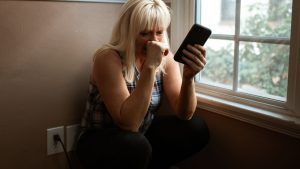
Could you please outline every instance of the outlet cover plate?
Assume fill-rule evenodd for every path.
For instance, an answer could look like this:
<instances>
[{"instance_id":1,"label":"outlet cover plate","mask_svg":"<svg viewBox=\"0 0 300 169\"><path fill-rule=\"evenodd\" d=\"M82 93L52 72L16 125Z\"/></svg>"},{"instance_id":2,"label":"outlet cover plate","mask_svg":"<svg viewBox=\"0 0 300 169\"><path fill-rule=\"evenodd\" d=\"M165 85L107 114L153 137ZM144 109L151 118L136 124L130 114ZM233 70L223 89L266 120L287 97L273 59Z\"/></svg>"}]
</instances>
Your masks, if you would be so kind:
<instances>
[{"instance_id":1,"label":"outlet cover plate","mask_svg":"<svg viewBox=\"0 0 300 169\"><path fill-rule=\"evenodd\" d=\"M47 129L47 155L51 155L63 152L63 148L60 142L58 142L55 144L53 137L54 135L58 134L60 137L63 143L64 143L64 126L60 126L60 127L51 128Z\"/></svg>"}]
</instances>

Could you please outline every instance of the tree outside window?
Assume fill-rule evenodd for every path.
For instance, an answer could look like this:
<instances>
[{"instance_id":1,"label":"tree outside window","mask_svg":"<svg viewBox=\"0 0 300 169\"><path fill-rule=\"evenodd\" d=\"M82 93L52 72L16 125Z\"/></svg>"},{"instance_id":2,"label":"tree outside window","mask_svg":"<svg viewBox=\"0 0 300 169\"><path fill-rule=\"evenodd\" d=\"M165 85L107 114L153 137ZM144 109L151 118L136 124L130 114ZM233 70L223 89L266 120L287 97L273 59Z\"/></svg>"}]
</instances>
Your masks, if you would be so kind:
<instances>
[{"instance_id":1,"label":"tree outside window","mask_svg":"<svg viewBox=\"0 0 300 169\"><path fill-rule=\"evenodd\" d=\"M232 8L235 8L236 2L232 0L202 0L201 13L201 24L205 25L212 28L213 33L218 35L214 36L206 43L208 64L200 76L196 80L199 82L218 87L235 91L233 92L245 93L261 97L270 98L277 100L286 101L287 95L288 80L289 58L290 45L289 43L291 28L291 24L292 4L291 0L241 0L240 13L236 14L234 9L234 16L239 15L238 20L231 25L224 25L221 20L232 19ZM217 5L221 5L221 10L220 14L224 15L219 23L213 23L206 19L210 14L205 8L204 4ZM230 28L233 31L223 31Z\"/></svg>"}]
</instances>

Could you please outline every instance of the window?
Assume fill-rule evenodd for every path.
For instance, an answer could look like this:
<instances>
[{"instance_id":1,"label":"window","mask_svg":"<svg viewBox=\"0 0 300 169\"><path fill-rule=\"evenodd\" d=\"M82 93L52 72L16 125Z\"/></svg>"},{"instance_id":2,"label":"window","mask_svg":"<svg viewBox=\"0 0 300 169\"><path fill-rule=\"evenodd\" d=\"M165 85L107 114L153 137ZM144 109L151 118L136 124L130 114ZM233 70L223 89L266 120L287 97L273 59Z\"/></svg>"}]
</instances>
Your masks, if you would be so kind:
<instances>
[{"instance_id":1,"label":"window","mask_svg":"<svg viewBox=\"0 0 300 169\"><path fill-rule=\"evenodd\" d=\"M221 9L221 21L234 21L235 13L235 1L233 0L222 0Z\"/></svg>"},{"instance_id":2,"label":"window","mask_svg":"<svg viewBox=\"0 0 300 169\"><path fill-rule=\"evenodd\" d=\"M281 6L274 2L278 0L263 0L241 1L238 6L233 0L217 0L213 1L207 0L199 0L202 4L197 12L201 11L197 21L212 28L216 35L211 39L207 45L208 55L208 63L207 68L202 74L203 80L199 81L210 85L228 89L238 93L246 93L250 95L259 96L281 101L286 101L287 93L290 43L292 0L281 0ZM208 10L210 6L220 6L220 13L213 10ZM237 8L237 19L232 15ZM209 18L213 15L217 16L214 21ZM232 22L223 22L229 20Z\"/></svg>"},{"instance_id":3,"label":"window","mask_svg":"<svg viewBox=\"0 0 300 169\"><path fill-rule=\"evenodd\" d=\"M299 68L300 22L300 15L298 11L292 9L299 9L300 3L295 0L187 0L184 8L194 12L194 16L193 21L199 23L212 29L212 35L205 45L207 52L207 64L204 70L195 78L201 104L198 106L214 111L260 125L286 133L294 133L292 135L300 138L300 107L297 103L300 98L299 86L300 78ZM176 37L179 32L179 30L173 34L176 40L181 39ZM191 17L192 15L185 11L184 16ZM179 6L184 6L175 0L171 2L175 2ZM192 25L188 21L187 24ZM182 28L186 32L186 28Z\"/></svg>"}]
</instances>

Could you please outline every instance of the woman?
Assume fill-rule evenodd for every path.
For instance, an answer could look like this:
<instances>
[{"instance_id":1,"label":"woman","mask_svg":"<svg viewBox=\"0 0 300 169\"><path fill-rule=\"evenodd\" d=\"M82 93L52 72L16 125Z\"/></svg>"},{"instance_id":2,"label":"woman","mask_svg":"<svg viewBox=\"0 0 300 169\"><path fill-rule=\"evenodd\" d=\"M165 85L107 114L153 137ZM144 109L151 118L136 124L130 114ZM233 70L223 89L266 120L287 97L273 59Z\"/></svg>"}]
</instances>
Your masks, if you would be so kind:
<instances>
[{"instance_id":1,"label":"woman","mask_svg":"<svg viewBox=\"0 0 300 169\"><path fill-rule=\"evenodd\" d=\"M128 0L122 7L120 17L114 28L110 42L97 51L94 58L93 70L91 76L89 98L86 111L82 121L83 130L79 138L77 150L81 161L85 168L92 169L126 169L167 168L199 151L208 143L208 130L204 121L199 118L193 117L197 103L195 92L194 76L202 70L206 62L205 57L205 49L199 45L188 45L184 52L184 59L185 63L182 78L178 63L174 61L172 53L169 49L167 30L171 20L169 9L162 0ZM170 116L156 117L155 113L160 104L162 94L165 95L176 115Z\"/></svg>"}]
</instances>

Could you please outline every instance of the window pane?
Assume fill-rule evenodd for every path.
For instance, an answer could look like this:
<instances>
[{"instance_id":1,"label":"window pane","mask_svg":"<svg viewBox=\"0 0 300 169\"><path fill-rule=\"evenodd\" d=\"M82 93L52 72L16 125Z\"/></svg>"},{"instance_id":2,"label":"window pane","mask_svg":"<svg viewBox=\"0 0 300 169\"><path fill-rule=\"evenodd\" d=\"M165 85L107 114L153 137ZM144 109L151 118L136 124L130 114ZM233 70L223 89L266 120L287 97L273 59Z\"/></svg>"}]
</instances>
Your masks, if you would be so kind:
<instances>
[{"instance_id":1,"label":"window pane","mask_svg":"<svg viewBox=\"0 0 300 169\"><path fill-rule=\"evenodd\" d=\"M207 63L204 70L202 71L201 78L201 83L204 83L225 88L232 89L233 77L233 41L223 40L218 40L210 39L205 45L206 49ZM198 79L200 78L195 78Z\"/></svg>"},{"instance_id":2,"label":"window pane","mask_svg":"<svg viewBox=\"0 0 300 169\"><path fill-rule=\"evenodd\" d=\"M232 35L234 34L235 26L234 27L235 21L235 0L200 0L202 1L197 1L198 5L197 12L198 13L197 22L206 26L212 29L213 34L226 34Z\"/></svg>"},{"instance_id":3,"label":"window pane","mask_svg":"<svg viewBox=\"0 0 300 169\"><path fill-rule=\"evenodd\" d=\"M291 0L241 0L241 30L241 35L254 36L277 37L290 37L290 29L292 6Z\"/></svg>"},{"instance_id":4,"label":"window pane","mask_svg":"<svg viewBox=\"0 0 300 169\"><path fill-rule=\"evenodd\" d=\"M237 0L197 0L197 22L211 28L214 36L209 39L205 45L207 52L207 64L205 68L195 80L198 82L233 90L235 92L251 94L260 97L269 98L282 101L287 101L287 96L288 76L290 47L289 42L291 31L292 0L240 0L240 6L236 6ZM235 34L235 27L239 34ZM235 35L233 36L224 36L222 35Z\"/></svg>"},{"instance_id":5,"label":"window pane","mask_svg":"<svg viewBox=\"0 0 300 169\"><path fill-rule=\"evenodd\" d=\"M254 43L244 42L240 44L240 49L239 72L239 91L261 96L282 100L286 100L287 92L288 69L289 51L289 46L287 45L270 44L262 43Z\"/></svg>"}]
</instances>

